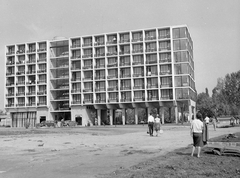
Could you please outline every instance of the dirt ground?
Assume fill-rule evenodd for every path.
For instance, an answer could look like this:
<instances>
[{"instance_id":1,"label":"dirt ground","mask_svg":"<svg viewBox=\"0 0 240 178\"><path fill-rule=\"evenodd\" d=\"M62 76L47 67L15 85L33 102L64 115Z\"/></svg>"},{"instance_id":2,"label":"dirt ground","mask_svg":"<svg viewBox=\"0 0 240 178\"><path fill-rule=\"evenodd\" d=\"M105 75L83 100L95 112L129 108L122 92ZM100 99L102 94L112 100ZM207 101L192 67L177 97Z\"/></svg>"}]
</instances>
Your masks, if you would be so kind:
<instances>
[{"instance_id":1,"label":"dirt ground","mask_svg":"<svg viewBox=\"0 0 240 178\"><path fill-rule=\"evenodd\" d=\"M204 154L199 158L190 156L192 139L190 136L189 125L181 125L167 124L163 126L164 133L157 137L150 137L147 133L147 126L138 125L118 126L70 128L22 129L4 128L0 128L0 178L49 178L53 177L64 178L88 178L95 177L99 178L122 177L200 177L240 177L240 158ZM239 132L239 127L225 128L218 129L215 131L210 126L210 138L216 137L222 135Z\"/></svg>"}]
</instances>

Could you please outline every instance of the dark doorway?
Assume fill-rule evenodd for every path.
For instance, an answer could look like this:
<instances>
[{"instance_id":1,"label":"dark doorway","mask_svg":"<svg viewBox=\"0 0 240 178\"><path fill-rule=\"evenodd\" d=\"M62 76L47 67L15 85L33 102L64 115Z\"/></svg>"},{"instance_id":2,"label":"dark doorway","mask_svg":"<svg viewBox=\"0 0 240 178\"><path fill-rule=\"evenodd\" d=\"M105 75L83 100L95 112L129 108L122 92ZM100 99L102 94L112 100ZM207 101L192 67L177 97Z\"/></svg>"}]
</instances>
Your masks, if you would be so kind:
<instances>
[{"instance_id":1,"label":"dark doorway","mask_svg":"<svg viewBox=\"0 0 240 178\"><path fill-rule=\"evenodd\" d=\"M44 121L46 121L46 116L40 116L40 123Z\"/></svg>"},{"instance_id":2,"label":"dark doorway","mask_svg":"<svg viewBox=\"0 0 240 178\"><path fill-rule=\"evenodd\" d=\"M75 120L77 123L77 125L82 125L82 117L78 116L77 117L76 115Z\"/></svg>"}]
</instances>

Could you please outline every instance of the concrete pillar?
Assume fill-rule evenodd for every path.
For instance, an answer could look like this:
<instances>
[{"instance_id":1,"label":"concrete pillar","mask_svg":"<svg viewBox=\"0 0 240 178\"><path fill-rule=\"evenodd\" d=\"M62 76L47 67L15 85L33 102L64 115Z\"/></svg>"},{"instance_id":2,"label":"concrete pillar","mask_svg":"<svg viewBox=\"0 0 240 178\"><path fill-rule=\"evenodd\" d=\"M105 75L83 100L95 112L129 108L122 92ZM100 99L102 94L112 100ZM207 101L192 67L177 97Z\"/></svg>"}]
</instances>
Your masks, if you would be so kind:
<instances>
[{"instance_id":1,"label":"concrete pillar","mask_svg":"<svg viewBox=\"0 0 240 178\"><path fill-rule=\"evenodd\" d=\"M125 125L126 117L126 109L124 107L122 110L122 124Z\"/></svg>"},{"instance_id":2,"label":"concrete pillar","mask_svg":"<svg viewBox=\"0 0 240 178\"><path fill-rule=\"evenodd\" d=\"M161 109L161 112L162 124L164 124L164 107L159 108Z\"/></svg>"},{"instance_id":3,"label":"concrete pillar","mask_svg":"<svg viewBox=\"0 0 240 178\"><path fill-rule=\"evenodd\" d=\"M179 115L178 110L178 106L175 106L175 119L176 125L178 123L178 119Z\"/></svg>"},{"instance_id":4,"label":"concrete pillar","mask_svg":"<svg viewBox=\"0 0 240 178\"><path fill-rule=\"evenodd\" d=\"M110 125L113 125L113 109L110 109L110 116L109 117L110 121Z\"/></svg>"},{"instance_id":5,"label":"concrete pillar","mask_svg":"<svg viewBox=\"0 0 240 178\"><path fill-rule=\"evenodd\" d=\"M134 110L135 120L135 124L138 124L138 108L135 108Z\"/></svg>"},{"instance_id":6,"label":"concrete pillar","mask_svg":"<svg viewBox=\"0 0 240 178\"><path fill-rule=\"evenodd\" d=\"M97 113L98 125L101 125L101 110L99 109L98 108Z\"/></svg>"}]
</instances>

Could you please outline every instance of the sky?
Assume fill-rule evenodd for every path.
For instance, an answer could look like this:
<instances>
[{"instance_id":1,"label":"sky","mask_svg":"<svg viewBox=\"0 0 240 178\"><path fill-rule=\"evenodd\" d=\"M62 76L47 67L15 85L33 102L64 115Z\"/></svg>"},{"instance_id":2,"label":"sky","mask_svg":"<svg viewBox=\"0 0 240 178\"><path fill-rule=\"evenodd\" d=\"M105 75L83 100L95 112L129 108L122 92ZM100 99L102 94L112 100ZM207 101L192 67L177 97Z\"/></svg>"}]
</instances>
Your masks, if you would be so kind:
<instances>
[{"instance_id":1,"label":"sky","mask_svg":"<svg viewBox=\"0 0 240 178\"><path fill-rule=\"evenodd\" d=\"M205 92L205 88L208 88L210 95L212 90L216 86L218 77L225 77L226 74L240 70L240 0L140 0L0 0L0 81L0 109L4 110L4 94L5 88L4 84L5 74L5 45L20 43L33 42L44 40L50 40L57 36L70 38L68 37L98 34L112 32L159 27L181 25L187 25L193 41L193 45L195 69L195 76L196 88L198 93Z\"/></svg>"}]
</instances>

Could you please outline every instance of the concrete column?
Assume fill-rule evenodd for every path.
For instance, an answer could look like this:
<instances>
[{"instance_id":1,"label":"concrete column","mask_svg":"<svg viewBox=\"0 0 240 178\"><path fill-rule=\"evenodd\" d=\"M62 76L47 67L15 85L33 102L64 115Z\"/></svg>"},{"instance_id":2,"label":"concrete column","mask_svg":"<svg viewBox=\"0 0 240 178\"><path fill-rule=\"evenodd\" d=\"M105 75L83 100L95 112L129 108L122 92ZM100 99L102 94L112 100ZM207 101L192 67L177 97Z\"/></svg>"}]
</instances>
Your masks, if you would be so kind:
<instances>
[{"instance_id":1,"label":"concrete column","mask_svg":"<svg viewBox=\"0 0 240 178\"><path fill-rule=\"evenodd\" d=\"M113 109L110 109L110 116L109 117L110 121L110 125L113 125Z\"/></svg>"},{"instance_id":2,"label":"concrete column","mask_svg":"<svg viewBox=\"0 0 240 178\"><path fill-rule=\"evenodd\" d=\"M159 108L161 109L161 112L162 124L164 124L164 107Z\"/></svg>"},{"instance_id":3,"label":"concrete column","mask_svg":"<svg viewBox=\"0 0 240 178\"><path fill-rule=\"evenodd\" d=\"M135 108L134 110L135 120L135 124L138 124L138 108Z\"/></svg>"},{"instance_id":4,"label":"concrete column","mask_svg":"<svg viewBox=\"0 0 240 178\"><path fill-rule=\"evenodd\" d=\"M179 115L178 110L178 106L175 106L175 122L178 123L178 119Z\"/></svg>"},{"instance_id":5,"label":"concrete column","mask_svg":"<svg viewBox=\"0 0 240 178\"><path fill-rule=\"evenodd\" d=\"M189 121L191 124L192 120L192 107L190 103L189 108Z\"/></svg>"},{"instance_id":6,"label":"concrete column","mask_svg":"<svg viewBox=\"0 0 240 178\"><path fill-rule=\"evenodd\" d=\"M101 125L101 110L99 109L98 108L97 113L98 125Z\"/></svg>"},{"instance_id":7,"label":"concrete column","mask_svg":"<svg viewBox=\"0 0 240 178\"><path fill-rule=\"evenodd\" d=\"M125 125L126 115L126 109L124 107L122 110L122 124Z\"/></svg>"}]
</instances>

